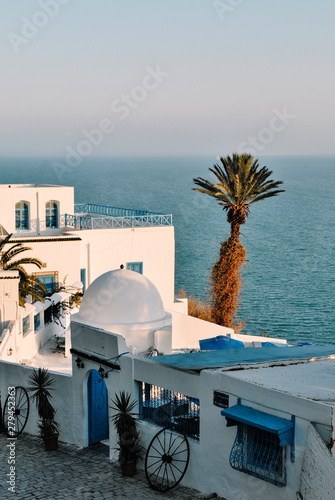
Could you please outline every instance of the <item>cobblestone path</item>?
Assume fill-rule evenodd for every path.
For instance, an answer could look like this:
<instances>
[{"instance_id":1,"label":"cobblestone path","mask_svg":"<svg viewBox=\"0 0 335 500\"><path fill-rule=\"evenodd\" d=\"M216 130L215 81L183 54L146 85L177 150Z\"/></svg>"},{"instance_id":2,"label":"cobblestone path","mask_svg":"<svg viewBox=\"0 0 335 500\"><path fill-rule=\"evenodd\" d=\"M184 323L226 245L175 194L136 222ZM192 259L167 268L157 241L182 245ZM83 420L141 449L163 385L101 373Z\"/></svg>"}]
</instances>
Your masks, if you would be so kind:
<instances>
[{"instance_id":1,"label":"cobblestone path","mask_svg":"<svg viewBox=\"0 0 335 500\"><path fill-rule=\"evenodd\" d=\"M102 444L82 449L61 442L58 451L46 452L40 439L32 436L22 435L15 441L15 493L8 491L9 484L7 475L10 471L8 461L9 455L8 440L6 436L0 435L0 500L15 499L28 500L32 499L47 500L74 500L123 499L140 500L163 499L198 500L212 497L204 496L194 490L179 486L169 492L163 493L156 492L150 488L143 471L139 471L134 478L123 478L120 469L119 464L111 462L108 457L108 447Z\"/></svg>"}]
</instances>

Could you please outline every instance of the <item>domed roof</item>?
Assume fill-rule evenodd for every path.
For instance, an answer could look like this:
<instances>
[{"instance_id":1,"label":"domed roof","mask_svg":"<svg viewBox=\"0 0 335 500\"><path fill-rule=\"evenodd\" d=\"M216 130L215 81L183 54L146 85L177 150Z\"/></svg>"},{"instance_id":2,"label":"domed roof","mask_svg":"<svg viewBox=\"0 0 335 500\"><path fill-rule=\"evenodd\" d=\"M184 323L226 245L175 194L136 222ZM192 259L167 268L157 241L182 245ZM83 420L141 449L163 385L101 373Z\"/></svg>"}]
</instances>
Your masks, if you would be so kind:
<instances>
[{"instance_id":1,"label":"domed roof","mask_svg":"<svg viewBox=\"0 0 335 500\"><path fill-rule=\"evenodd\" d=\"M110 271L99 276L88 288L85 293L81 303L78 319L99 325L113 325L147 323L162 320L166 316L161 298L157 289L153 283L141 274L130 270L120 269L121 270Z\"/></svg>"}]
</instances>

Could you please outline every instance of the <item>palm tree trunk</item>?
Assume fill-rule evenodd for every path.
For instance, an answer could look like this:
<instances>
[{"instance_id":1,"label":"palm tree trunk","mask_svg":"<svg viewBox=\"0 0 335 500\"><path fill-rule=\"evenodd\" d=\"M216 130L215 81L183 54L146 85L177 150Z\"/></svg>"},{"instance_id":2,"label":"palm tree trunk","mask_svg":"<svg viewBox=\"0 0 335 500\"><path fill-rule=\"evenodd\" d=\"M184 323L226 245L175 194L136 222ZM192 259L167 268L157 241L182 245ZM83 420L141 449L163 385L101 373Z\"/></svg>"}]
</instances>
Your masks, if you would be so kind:
<instances>
[{"instance_id":1,"label":"palm tree trunk","mask_svg":"<svg viewBox=\"0 0 335 500\"><path fill-rule=\"evenodd\" d=\"M245 261L246 253L244 246L239 241L239 225L236 225L232 230L231 236L221 244L219 261L213 266L211 279L212 297L212 321L220 325L232 328L235 316L238 308L241 283L240 271Z\"/></svg>"},{"instance_id":2,"label":"palm tree trunk","mask_svg":"<svg viewBox=\"0 0 335 500\"><path fill-rule=\"evenodd\" d=\"M235 240L235 241L239 242L240 228L240 224L235 222L233 222L231 223L230 238Z\"/></svg>"}]
</instances>

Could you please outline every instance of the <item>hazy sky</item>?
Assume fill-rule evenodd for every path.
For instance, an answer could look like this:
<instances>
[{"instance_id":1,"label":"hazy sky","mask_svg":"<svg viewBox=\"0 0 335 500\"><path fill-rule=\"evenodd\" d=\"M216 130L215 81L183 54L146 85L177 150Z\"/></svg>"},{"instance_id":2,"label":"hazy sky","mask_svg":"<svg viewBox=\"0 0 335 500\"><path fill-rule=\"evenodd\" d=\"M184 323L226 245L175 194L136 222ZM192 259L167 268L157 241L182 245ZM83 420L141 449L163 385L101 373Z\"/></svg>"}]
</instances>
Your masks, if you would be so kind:
<instances>
[{"instance_id":1,"label":"hazy sky","mask_svg":"<svg viewBox=\"0 0 335 500\"><path fill-rule=\"evenodd\" d=\"M100 155L225 155L237 150L250 150L257 154L334 154L334 99L335 77L334 61L335 47L334 36L335 1L329 0L94 0L1 0L0 43L1 74L0 155L63 155L72 150ZM103 131L90 133L99 126Z\"/></svg>"}]
</instances>

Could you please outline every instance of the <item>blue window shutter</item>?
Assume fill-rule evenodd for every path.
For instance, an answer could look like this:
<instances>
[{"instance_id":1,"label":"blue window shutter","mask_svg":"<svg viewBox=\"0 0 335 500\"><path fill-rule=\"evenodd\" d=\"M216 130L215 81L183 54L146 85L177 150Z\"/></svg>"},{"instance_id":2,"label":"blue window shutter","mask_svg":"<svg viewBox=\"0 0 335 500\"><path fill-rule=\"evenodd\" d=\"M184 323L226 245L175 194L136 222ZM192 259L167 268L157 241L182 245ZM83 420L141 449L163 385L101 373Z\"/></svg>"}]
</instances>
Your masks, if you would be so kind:
<instances>
[{"instance_id":1,"label":"blue window shutter","mask_svg":"<svg viewBox=\"0 0 335 500\"><path fill-rule=\"evenodd\" d=\"M81 277L80 280L83 284L83 291L87 290L86 289L86 269L81 269L80 274Z\"/></svg>"}]
</instances>

